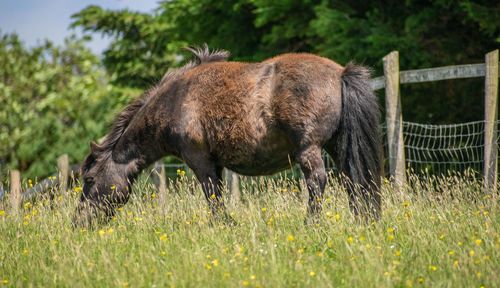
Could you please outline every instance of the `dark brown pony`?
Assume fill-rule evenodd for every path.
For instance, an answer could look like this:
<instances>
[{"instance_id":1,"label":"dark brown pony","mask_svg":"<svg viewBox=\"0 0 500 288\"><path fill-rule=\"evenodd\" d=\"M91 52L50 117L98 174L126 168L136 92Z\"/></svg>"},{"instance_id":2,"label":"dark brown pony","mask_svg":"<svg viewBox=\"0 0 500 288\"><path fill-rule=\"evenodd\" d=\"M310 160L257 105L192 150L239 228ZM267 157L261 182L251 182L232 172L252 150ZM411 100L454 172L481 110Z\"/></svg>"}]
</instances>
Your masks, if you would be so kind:
<instances>
[{"instance_id":1,"label":"dark brown pony","mask_svg":"<svg viewBox=\"0 0 500 288\"><path fill-rule=\"evenodd\" d=\"M231 221L225 210L221 193L221 173L224 167L244 175L268 175L289 168L291 163L298 163L303 171L309 192L308 216L320 213L323 193L327 179L321 153L323 148L332 156L339 170L345 177L351 208L354 213L379 218L381 199L378 188L380 183L380 140L379 129L380 115L377 100L369 84L369 69L351 64L344 67L328 59L309 54L283 54L259 63L225 62L230 53L223 51L211 51L206 47L199 49L191 49L196 59L179 69L167 73L159 83L130 104L117 117L110 131L101 144L91 143L91 151L82 164L83 192L74 220L76 224L89 224L98 215L112 216L115 208L126 203L131 191L131 185L141 170L166 155L176 155L192 169L200 183L213 214L217 217Z\"/></svg>"}]
</instances>

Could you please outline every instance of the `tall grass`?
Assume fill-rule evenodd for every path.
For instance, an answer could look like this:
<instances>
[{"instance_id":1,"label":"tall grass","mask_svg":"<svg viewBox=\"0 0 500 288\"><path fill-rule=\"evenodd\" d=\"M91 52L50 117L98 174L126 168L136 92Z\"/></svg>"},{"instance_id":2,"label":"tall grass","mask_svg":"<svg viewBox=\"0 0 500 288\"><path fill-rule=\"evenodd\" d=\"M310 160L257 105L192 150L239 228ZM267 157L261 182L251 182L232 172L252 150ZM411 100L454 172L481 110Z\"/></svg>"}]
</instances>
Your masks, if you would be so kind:
<instances>
[{"instance_id":1,"label":"tall grass","mask_svg":"<svg viewBox=\"0 0 500 288\"><path fill-rule=\"evenodd\" d=\"M450 175L446 177L427 177L422 179L412 176L407 186L397 189L386 181L383 186L383 217L378 223L358 224L349 211L346 193L334 177L330 177L321 222L313 227L304 225L307 197L292 181L277 179L244 186L239 203L230 202L229 209L239 225L232 227L209 223L210 216L198 184L187 176L171 186L164 200L160 202L153 186L142 180L136 184L134 198L107 224L94 230L71 229L70 222L81 189L75 187L66 195L57 197L52 202L43 199L25 204L20 215L11 215L5 207L0 214L0 285L21 287L30 286L85 287L90 286L169 287L291 287L303 286L320 287L494 287L499 285L500 257L498 195L481 193L481 183L470 176Z\"/></svg>"}]
</instances>

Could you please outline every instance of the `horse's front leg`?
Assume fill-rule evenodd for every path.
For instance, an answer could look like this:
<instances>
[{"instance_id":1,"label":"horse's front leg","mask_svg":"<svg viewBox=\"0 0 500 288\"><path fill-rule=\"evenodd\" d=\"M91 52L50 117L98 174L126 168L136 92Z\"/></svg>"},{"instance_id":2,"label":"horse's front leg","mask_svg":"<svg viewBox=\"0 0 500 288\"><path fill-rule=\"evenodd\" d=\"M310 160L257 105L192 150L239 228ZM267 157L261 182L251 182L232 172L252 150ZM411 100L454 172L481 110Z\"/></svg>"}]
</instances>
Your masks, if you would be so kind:
<instances>
[{"instance_id":1,"label":"horse's front leg","mask_svg":"<svg viewBox=\"0 0 500 288\"><path fill-rule=\"evenodd\" d=\"M190 155L189 157L185 157L185 160L188 165L193 171L200 183L211 212L213 220L226 222L226 224L234 225L236 223L227 212L222 194L222 167L218 167L210 159L208 154L202 152L198 152ZM193 158L193 162L189 160Z\"/></svg>"},{"instance_id":2,"label":"horse's front leg","mask_svg":"<svg viewBox=\"0 0 500 288\"><path fill-rule=\"evenodd\" d=\"M299 164L304 175L309 194L308 209L308 214L306 220L306 224L316 223L319 219L319 214L322 209L323 195L327 179L324 164L321 155L321 147L315 146L310 146L298 152L297 161Z\"/></svg>"}]
</instances>

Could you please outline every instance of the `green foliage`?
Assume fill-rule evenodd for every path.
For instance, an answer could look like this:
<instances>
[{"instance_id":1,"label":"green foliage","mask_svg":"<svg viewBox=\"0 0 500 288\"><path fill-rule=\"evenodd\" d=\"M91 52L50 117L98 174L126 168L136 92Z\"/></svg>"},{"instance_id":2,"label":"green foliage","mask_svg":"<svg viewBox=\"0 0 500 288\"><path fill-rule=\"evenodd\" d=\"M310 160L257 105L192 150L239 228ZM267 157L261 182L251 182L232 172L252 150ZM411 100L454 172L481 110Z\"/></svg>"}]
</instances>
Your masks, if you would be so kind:
<instances>
[{"instance_id":1,"label":"green foliage","mask_svg":"<svg viewBox=\"0 0 500 288\"><path fill-rule=\"evenodd\" d=\"M234 60L257 61L280 53L298 51L317 53L344 64L352 60L374 67L379 76L382 72L382 57L394 50L400 50L401 69L410 69L482 62L485 53L497 48L500 43L499 1L444 0L422 1L364 1L272 0L177 0L160 2L156 11L152 15L122 11L105 10L95 6L89 7L74 15L74 24L88 31L103 33L114 37L114 41L105 54L105 64L108 70L116 74L117 83L144 88L161 77L168 68L180 64L179 47L207 42L211 47L227 49L232 52ZM403 108L406 119L423 122L460 122L480 119L482 114L482 83L471 81L454 81L438 83L415 85L403 91ZM445 104L449 109L440 109Z\"/></svg>"},{"instance_id":2,"label":"green foliage","mask_svg":"<svg viewBox=\"0 0 500 288\"><path fill-rule=\"evenodd\" d=\"M109 85L107 76L99 65L97 57L84 47L84 41L73 38L67 39L63 47L56 47L48 41L43 45L29 49L24 46L15 34L0 35L0 104L0 124L0 163L3 169L10 167L25 171L25 176L31 177L36 176L40 177L53 173L57 157L64 153L69 154L72 163L79 162L88 151L88 141L102 136L117 108L127 101L128 94L118 90Z\"/></svg>"},{"instance_id":3,"label":"green foliage","mask_svg":"<svg viewBox=\"0 0 500 288\"><path fill-rule=\"evenodd\" d=\"M15 167L27 172L27 176L43 176L51 172L58 154L68 153L74 163L80 161L87 149L88 140L102 137L115 112L129 100L132 91L122 87L146 88L157 82L169 68L179 66L187 55L180 47L208 43L211 47L230 50L234 60L257 61L285 52L301 51L317 53L344 64L352 60L374 67L379 76L382 71L381 58L392 50L399 50L402 70L436 66L482 62L485 53L499 47L500 39L500 5L495 1L448 0L418 1L392 1L246 0L175 0L159 2L157 10L150 14L124 10L116 11L90 6L73 15L73 27L80 27L86 31L111 36L113 41L105 52L102 62L108 73L103 70L99 59L84 47L84 41L73 38L67 40L64 47L55 47L49 42L31 49L25 48L15 35L0 35L0 131L0 166ZM405 120L438 123L460 122L481 119L483 111L483 79L473 79L406 86L402 87L402 101Z\"/></svg>"}]
</instances>

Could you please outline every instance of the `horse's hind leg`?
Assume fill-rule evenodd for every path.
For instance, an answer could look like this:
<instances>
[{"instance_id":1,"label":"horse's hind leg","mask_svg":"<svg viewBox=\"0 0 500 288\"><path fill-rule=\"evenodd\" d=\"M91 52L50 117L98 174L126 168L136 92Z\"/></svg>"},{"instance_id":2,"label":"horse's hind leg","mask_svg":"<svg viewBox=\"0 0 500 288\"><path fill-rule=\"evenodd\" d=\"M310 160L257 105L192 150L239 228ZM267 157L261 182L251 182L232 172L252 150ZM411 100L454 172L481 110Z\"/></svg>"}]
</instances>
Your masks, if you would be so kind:
<instances>
[{"instance_id":1,"label":"horse's hind leg","mask_svg":"<svg viewBox=\"0 0 500 288\"><path fill-rule=\"evenodd\" d=\"M321 154L321 147L315 146L309 146L299 152L296 159L300 166L305 178L309 194L308 209L308 214L306 219L306 223L309 223L317 221L322 208L323 196L327 178L323 161Z\"/></svg>"},{"instance_id":2,"label":"horse's hind leg","mask_svg":"<svg viewBox=\"0 0 500 288\"><path fill-rule=\"evenodd\" d=\"M202 186L203 191L211 212L215 220L222 220L234 226L235 222L228 214L225 207L222 194L222 167L216 166L214 162L210 160L209 154L199 151L187 155L183 155L187 165L191 168Z\"/></svg>"}]
</instances>

